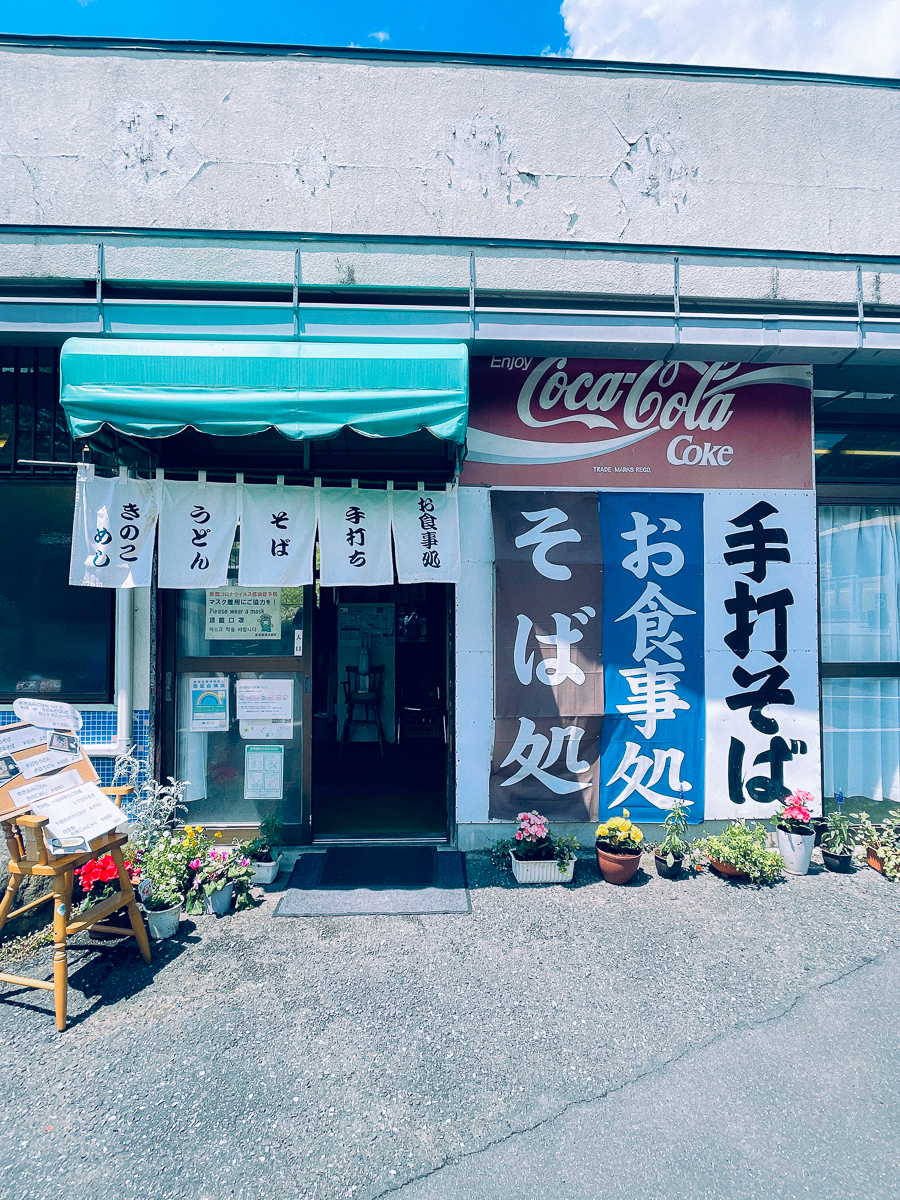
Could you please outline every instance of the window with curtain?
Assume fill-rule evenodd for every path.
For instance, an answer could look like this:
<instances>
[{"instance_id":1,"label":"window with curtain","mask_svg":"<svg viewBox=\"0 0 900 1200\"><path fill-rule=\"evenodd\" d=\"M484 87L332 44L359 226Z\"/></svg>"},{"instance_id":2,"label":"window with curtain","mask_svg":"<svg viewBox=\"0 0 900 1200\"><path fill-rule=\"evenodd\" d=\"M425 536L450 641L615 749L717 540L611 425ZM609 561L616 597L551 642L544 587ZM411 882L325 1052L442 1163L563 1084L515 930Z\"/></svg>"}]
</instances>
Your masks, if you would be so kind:
<instances>
[{"instance_id":1,"label":"window with curtain","mask_svg":"<svg viewBox=\"0 0 900 1200\"><path fill-rule=\"evenodd\" d=\"M832 505L819 508L819 536L824 784L826 800L832 800L838 788L849 798L867 806L875 816L900 803L900 506L868 505Z\"/></svg>"}]
</instances>

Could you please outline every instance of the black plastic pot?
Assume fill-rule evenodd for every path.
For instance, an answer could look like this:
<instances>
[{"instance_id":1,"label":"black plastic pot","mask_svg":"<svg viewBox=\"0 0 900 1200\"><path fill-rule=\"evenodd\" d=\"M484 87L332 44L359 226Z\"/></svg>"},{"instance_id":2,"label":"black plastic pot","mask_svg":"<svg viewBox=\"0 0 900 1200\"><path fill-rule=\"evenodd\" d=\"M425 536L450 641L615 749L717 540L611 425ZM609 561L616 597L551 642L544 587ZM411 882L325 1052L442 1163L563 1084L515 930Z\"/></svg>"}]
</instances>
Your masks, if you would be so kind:
<instances>
[{"instance_id":1,"label":"black plastic pot","mask_svg":"<svg viewBox=\"0 0 900 1200\"><path fill-rule=\"evenodd\" d=\"M674 856L674 861L670 867L667 861L667 857L655 852L655 863L657 872L660 877L670 879L674 879L678 877L682 870L683 856Z\"/></svg>"},{"instance_id":2,"label":"black plastic pot","mask_svg":"<svg viewBox=\"0 0 900 1200\"><path fill-rule=\"evenodd\" d=\"M840 854L834 853L822 847L822 851L823 861L826 869L836 873L850 873L852 869L852 852L849 852Z\"/></svg>"},{"instance_id":3,"label":"black plastic pot","mask_svg":"<svg viewBox=\"0 0 900 1200\"><path fill-rule=\"evenodd\" d=\"M818 847L821 845L823 836L828 828L828 824L826 820L822 819L817 819L812 822L813 828L815 832L815 837L814 846Z\"/></svg>"}]
</instances>

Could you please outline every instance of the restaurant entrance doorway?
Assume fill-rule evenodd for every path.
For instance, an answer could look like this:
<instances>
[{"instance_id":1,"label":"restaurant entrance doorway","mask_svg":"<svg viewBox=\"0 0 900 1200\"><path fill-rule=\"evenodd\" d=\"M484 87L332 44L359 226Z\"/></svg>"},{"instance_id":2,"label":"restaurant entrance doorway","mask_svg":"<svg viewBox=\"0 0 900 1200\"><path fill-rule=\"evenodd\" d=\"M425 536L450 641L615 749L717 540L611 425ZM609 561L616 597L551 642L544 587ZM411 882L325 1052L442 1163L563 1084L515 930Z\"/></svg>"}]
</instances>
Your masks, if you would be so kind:
<instances>
[{"instance_id":1,"label":"restaurant entrance doorway","mask_svg":"<svg viewBox=\"0 0 900 1200\"><path fill-rule=\"evenodd\" d=\"M397 585L378 588L319 588L312 614L311 672L312 676L311 780L312 834L314 842L409 839L447 841L449 832L452 756L450 616L454 588L441 584Z\"/></svg>"}]
</instances>

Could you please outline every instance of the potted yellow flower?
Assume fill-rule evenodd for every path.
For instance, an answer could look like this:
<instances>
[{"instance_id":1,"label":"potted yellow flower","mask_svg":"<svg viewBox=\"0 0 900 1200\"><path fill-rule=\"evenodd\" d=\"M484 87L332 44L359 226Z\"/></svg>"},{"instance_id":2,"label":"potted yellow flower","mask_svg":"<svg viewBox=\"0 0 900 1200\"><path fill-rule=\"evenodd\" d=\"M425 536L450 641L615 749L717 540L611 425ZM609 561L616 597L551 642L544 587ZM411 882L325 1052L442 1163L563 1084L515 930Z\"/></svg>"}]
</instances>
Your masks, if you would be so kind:
<instances>
[{"instance_id":1,"label":"potted yellow flower","mask_svg":"<svg viewBox=\"0 0 900 1200\"><path fill-rule=\"evenodd\" d=\"M641 854L641 845L644 836L642 830L631 822L629 810L623 810L622 815L609 818L598 825L595 834L598 866L605 881L617 885L628 883L635 874L640 864Z\"/></svg>"}]
</instances>

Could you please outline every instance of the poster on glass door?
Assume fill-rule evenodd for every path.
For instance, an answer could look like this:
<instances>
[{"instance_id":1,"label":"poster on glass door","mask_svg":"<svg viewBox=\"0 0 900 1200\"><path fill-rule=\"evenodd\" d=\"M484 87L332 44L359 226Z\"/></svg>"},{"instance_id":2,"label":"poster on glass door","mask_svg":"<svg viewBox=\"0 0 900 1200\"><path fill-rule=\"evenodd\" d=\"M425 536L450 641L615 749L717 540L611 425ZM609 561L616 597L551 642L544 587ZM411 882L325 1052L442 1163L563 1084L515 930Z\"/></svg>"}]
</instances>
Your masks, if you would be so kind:
<instances>
[{"instance_id":1,"label":"poster on glass door","mask_svg":"<svg viewBox=\"0 0 900 1200\"><path fill-rule=\"evenodd\" d=\"M229 726L228 679L223 677L193 677L190 681L190 732L228 732Z\"/></svg>"},{"instance_id":2,"label":"poster on glass door","mask_svg":"<svg viewBox=\"0 0 900 1200\"><path fill-rule=\"evenodd\" d=\"M209 640L261 640L281 638L281 588L262 589L258 588L224 587L206 590L206 608L205 637Z\"/></svg>"},{"instance_id":3,"label":"poster on glass door","mask_svg":"<svg viewBox=\"0 0 900 1200\"><path fill-rule=\"evenodd\" d=\"M245 749L244 798L258 800L281 800L283 796L283 774L284 748L280 745L247 745Z\"/></svg>"}]
</instances>

